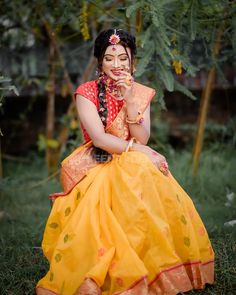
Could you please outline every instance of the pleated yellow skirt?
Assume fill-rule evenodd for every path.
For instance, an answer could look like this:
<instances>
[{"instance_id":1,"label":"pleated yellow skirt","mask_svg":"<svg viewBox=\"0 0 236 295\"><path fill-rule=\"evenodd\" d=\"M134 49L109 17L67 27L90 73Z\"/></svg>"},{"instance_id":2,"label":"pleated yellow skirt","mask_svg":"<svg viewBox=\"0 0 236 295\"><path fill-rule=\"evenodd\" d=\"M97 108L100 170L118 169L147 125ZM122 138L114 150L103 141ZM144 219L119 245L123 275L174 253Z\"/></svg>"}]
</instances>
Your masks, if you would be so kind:
<instances>
[{"instance_id":1,"label":"pleated yellow skirt","mask_svg":"<svg viewBox=\"0 0 236 295\"><path fill-rule=\"evenodd\" d=\"M56 198L47 222L42 245L44 253L50 263L50 268L48 272L38 283L36 291L38 295L55 294L69 295L76 294L100 294L104 295L125 294L145 295L164 294L175 294L197 288L203 288L206 283L213 283L214 277L214 254L205 228L190 198L171 175L165 176L156 168L145 154L138 152L125 152L120 155L114 155L113 160L108 163L98 165L90 170L87 176L75 186L67 196ZM87 281L97 286L91 293L83 291L82 285Z\"/></svg>"}]
</instances>

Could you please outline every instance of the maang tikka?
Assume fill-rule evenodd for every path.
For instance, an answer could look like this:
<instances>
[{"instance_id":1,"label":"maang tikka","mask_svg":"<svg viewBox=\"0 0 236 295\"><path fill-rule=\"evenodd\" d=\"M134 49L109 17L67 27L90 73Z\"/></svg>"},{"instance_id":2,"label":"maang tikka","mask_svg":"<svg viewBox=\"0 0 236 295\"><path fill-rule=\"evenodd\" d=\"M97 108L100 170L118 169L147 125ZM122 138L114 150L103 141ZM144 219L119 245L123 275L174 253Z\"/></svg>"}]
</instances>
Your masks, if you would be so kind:
<instances>
[{"instance_id":1,"label":"maang tikka","mask_svg":"<svg viewBox=\"0 0 236 295\"><path fill-rule=\"evenodd\" d=\"M114 29L114 33L110 36L109 41L109 43L113 45L112 50L114 51L116 50L115 45L117 45L120 41L120 37L117 33L117 31L118 30Z\"/></svg>"}]
</instances>

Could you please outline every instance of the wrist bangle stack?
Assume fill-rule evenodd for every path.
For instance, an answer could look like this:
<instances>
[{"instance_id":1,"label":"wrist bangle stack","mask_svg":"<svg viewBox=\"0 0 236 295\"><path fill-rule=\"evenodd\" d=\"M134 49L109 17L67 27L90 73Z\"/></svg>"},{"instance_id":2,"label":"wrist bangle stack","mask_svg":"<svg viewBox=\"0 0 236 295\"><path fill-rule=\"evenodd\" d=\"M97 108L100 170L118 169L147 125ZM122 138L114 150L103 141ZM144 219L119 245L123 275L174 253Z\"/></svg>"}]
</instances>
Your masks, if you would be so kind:
<instances>
[{"instance_id":1,"label":"wrist bangle stack","mask_svg":"<svg viewBox=\"0 0 236 295\"><path fill-rule=\"evenodd\" d=\"M135 139L133 136L128 142L127 146L125 150L125 152L128 152L131 147L132 149L133 144L135 140Z\"/></svg>"},{"instance_id":2,"label":"wrist bangle stack","mask_svg":"<svg viewBox=\"0 0 236 295\"><path fill-rule=\"evenodd\" d=\"M138 112L138 116L134 119L129 119L127 116L126 121L126 122L130 124L142 124L144 120L143 115L141 112Z\"/></svg>"}]
</instances>

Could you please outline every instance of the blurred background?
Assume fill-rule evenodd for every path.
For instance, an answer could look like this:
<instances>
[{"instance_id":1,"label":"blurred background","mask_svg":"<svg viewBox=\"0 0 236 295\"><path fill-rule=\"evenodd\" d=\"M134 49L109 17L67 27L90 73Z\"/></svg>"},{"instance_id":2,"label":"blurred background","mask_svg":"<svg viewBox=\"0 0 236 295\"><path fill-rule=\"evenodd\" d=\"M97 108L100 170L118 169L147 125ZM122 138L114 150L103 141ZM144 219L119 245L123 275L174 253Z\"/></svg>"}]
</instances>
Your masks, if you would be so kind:
<instances>
[{"instance_id":1,"label":"blurred background","mask_svg":"<svg viewBox=\"0 0 236 295\"><path fill-rule=\"evenodd\" d=\"M86 81L96 78L96 61L93 56L93 42L99 32L109 28L120 28L135 34L138 48L135 80L155 88L157 93L151 105L152 129L149 145L167 157L171 171L193 200L206 225L217 255L216 284L201 292L192 292L188 294L233 294L236 287L235 249L236 207L236 77L235 73L236 33L236 1L214 0L149 0L77 1L73 0L41 1L5 1L1 2L0 17L0 129L0 261L3 266L0 272L0 294L33 294L36 282L46 271L47 263L42 255L40 245L46 220L51 207L47 195L60 190L59 171L61 160L83 142L73 100L73 94L77 86Z\"/></svg>"}]
</instances>

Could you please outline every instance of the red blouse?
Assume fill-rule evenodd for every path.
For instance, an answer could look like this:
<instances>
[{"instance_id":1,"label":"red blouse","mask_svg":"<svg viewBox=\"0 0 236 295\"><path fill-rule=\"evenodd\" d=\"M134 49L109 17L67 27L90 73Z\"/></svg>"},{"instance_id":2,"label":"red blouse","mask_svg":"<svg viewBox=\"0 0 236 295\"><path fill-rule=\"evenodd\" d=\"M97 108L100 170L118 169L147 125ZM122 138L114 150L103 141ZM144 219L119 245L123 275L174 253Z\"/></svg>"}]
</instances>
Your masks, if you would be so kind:
<instances>
[{"instance_id":1,"label":"red blouse","mask_svg":"<svg viewBox=\"0 0 236 295\"><path fill-rule=\"evenodd\" d=\"M77 94L81 95L86 98L93 102L97 109L97 111L99 107L98 94L97 80L93 80L80 85L76 90L75 95ZM108 93L106 93L107 106L108 112L106 121L108 127L112 121L113 123L113 121L121 109L124 103L124 100L118 100L116 99ZM87 142L91 140L89 136L89 135L84 127L81 122L81 127L83 134L83 135L85 142Z\"/></svg>"}]
</instances>

